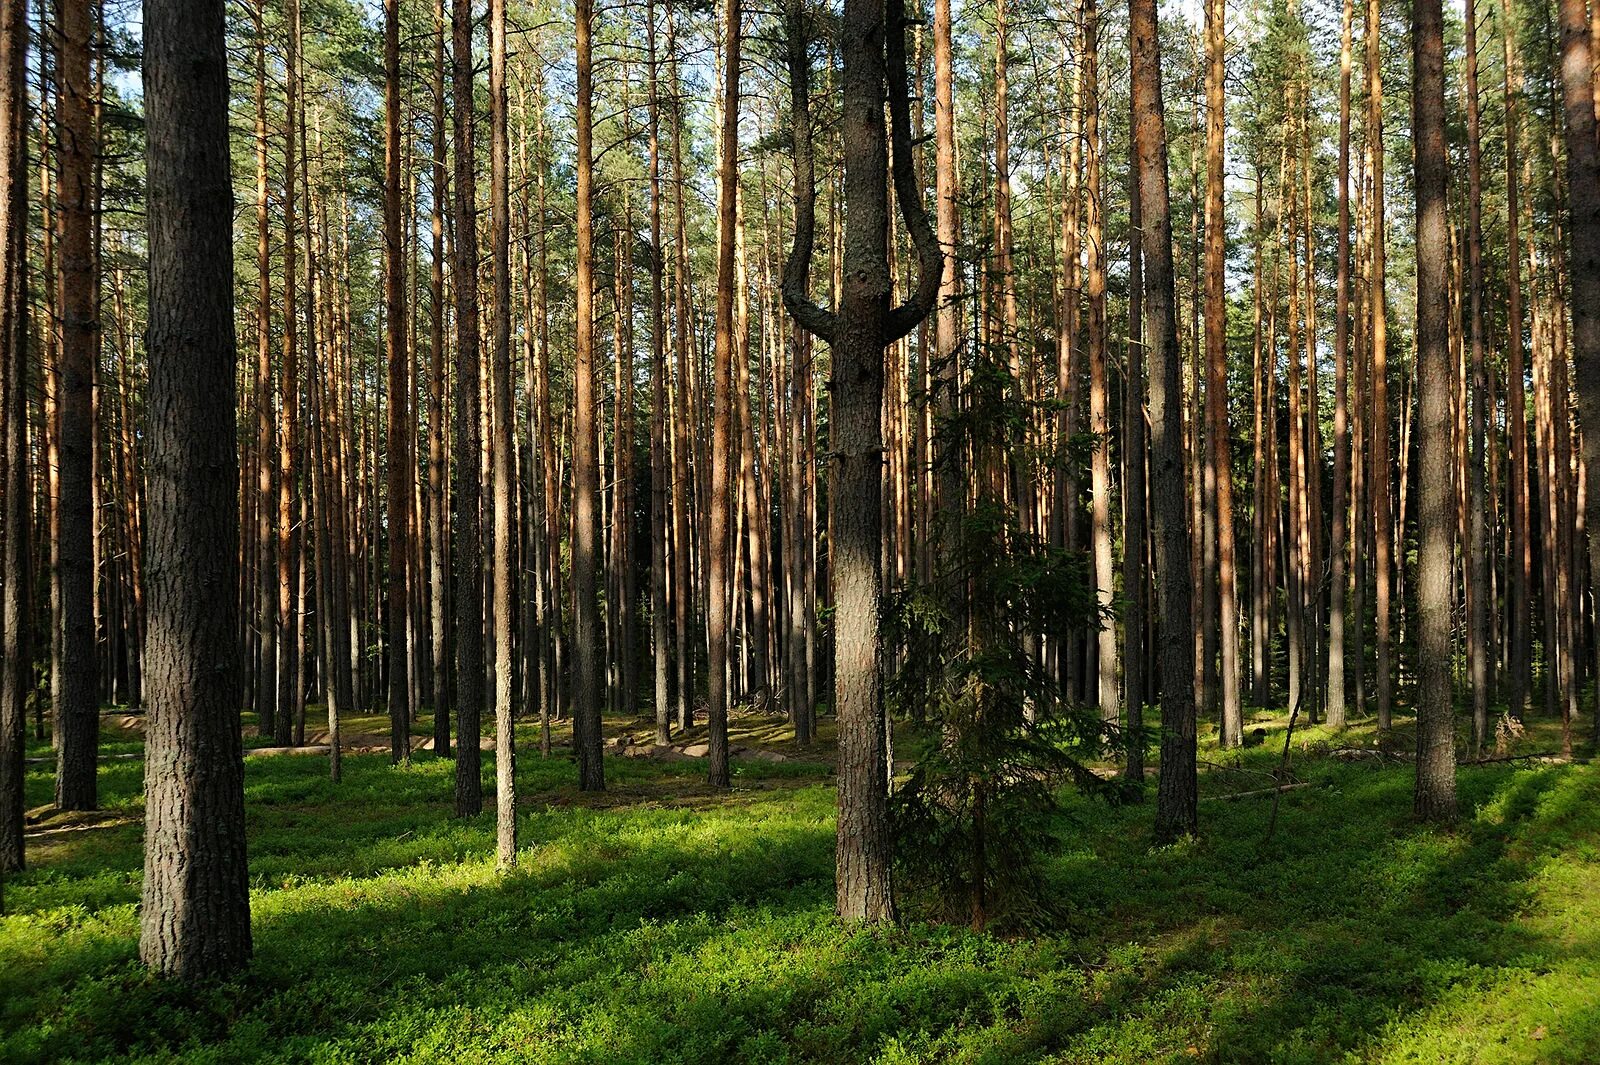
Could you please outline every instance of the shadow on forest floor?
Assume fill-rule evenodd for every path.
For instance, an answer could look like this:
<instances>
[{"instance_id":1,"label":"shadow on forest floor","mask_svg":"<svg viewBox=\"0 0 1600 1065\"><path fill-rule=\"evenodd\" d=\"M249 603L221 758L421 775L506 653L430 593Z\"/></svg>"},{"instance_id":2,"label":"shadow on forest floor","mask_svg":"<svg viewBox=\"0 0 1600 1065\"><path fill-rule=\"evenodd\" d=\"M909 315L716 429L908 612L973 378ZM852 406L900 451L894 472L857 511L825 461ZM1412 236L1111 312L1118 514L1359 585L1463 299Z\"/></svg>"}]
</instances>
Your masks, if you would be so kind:
<instances>
[{"instance_id":1,"label":"shadow on forest floor","mask_svg":"<svg viewBox=\"0 0 1600 1065\"><path fill-rule=\"evenodd\" d=\"M352 757L337 789L318 758L266 759L247 768L256 963L232 983L187 990L147 979L136 967L140 764L102 766L106 827L29 838L31 870L6 885L12 915L0 920L0 1061L114 1060L563 1062L1254 1061L1595 1062L1600 1047L1600 774L1593 766L1478 766L1461 770L1462 824L1444 833L1410 823L1410 768L1317 756L1318 731L1296 732L1295 769L1312 787L1284 795L1274 838L1263 844L1271 801L1204 803L1202 840L1153 849L1148 806L1115 808L1069 797L1048 873L1066 916L1050 935L1013 939L918 923L880 932L845 931L832 917L833 792L824 764L739 764L731 793L713 793L703 783L704 763L607 759L611 791L599 802L577 796L567 758L519 760L521 864L507 875L492 869L493 815L452 819L453 763L428 756L394 769L383 755ZM1257 771L1280 756L1281 718L1261 750L1226 757ZM30 800L48 800L49 766L30 772ZM1230 769L1207 773L1209 792L1232 790Z\"/></svg>"}]
</instances>

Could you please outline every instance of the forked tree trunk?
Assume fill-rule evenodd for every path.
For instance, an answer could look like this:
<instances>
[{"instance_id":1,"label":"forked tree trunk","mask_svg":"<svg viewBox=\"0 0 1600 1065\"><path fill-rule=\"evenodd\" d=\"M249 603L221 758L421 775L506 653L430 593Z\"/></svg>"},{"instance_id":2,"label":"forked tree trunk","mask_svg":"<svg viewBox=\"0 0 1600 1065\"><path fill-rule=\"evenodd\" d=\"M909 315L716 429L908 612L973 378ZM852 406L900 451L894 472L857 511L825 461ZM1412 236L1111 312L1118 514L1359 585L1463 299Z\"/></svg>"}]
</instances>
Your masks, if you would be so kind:
<instances>
[{"instance_id":1,"label":"forked tree trunk","mask_svg":"<svg viewBox=\"0 0 1600 1065\"><path fill-rule=\"evenodd\" d=\"M881 592L882 408L885 346L908 334L932 310L941 282L944 256L925 214L912 162L903 12L897 1L887 13L882 0L847 0L839 33L843 59L841 125L846 154L844 197L847 208L840 295L834 311L824 311L809 300L807 285L814 235L814 186L805 17L796 3L787 10L796 212L795 242L783 276L784 304L801 326L832 345L833 443L830 556L835 608L834 702L840 730L836 908L845 920L875 922L893 920L887 774L888 724L884 709L879 605ZM916 294L906 303L892 308L887 238L890 137L895 145L893 175L897 202L920 258ZM890 119L887 137L883 110L886 94Z\"/></svg>"}]
</instances>

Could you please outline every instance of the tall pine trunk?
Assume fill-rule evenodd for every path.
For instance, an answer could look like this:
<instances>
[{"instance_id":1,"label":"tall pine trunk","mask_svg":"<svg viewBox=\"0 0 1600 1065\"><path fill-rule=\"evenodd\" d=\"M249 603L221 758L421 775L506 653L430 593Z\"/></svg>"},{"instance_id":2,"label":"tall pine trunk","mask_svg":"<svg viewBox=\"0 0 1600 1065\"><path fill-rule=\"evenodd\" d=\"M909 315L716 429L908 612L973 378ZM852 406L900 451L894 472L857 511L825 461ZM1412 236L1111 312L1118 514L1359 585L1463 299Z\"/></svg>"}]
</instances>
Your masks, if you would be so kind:
<instances>
[{"instance_id":1,"label":"tall pine trunk","mask_svg":"<svg viewBox=\"0 0 1600 1065\"><path fill-rule=\"evenodd\" d=\"M236 634L238 558L227 546L237 538L236 353L233 314L233 251L224 6L221 0L149 0L143 11L149 257L148 396L149 539L147 680L150 710L147 730L145 859L141 905L140 958L153 970L187 980L231 974L251 956L241 737L239 647Z\"/></svg>"},{"instance_id":2,"label":"tall pine trunk","mask_svg":"<svg viewBox=\"0 0 1600 1065\"><path fill-rule=\"evenodd\" d=\"M1166 842L1197 832L1196 719L1194 697L1194 655L1190 581L1190 550L1185 510L1182 402L1168 175L1168 156L1162 90L1161 58L1155 0L1132 0L1129 12L1131 38L1134 160L1140 188L1144 331L1148 355L1151 440L1150 489L1154 527L1157 606L1163 630L1158 654L1162 716L1161 767L1156 818L1156 836Z\"/></svg>"},{"instance_id":3,"label":"tall pine trunk","mask_svg":"<svg viewBox=\"0 0 1600 1065\"><path fill-rule=\"evenodd\" d=\"M1450 578L1453 532L1453 456L1447 277L1449 251L1446 188L1448 164L1445 139L1443 18L1440 0L1415 0L1412 13L1416 214L1418 423L1420 460L1419 541L1417 576L1418 628L1418 685L1415 814L1425 821L1453 820L1456 808L1453 700L1450 647Z\"/></svg>"}]
</instances>

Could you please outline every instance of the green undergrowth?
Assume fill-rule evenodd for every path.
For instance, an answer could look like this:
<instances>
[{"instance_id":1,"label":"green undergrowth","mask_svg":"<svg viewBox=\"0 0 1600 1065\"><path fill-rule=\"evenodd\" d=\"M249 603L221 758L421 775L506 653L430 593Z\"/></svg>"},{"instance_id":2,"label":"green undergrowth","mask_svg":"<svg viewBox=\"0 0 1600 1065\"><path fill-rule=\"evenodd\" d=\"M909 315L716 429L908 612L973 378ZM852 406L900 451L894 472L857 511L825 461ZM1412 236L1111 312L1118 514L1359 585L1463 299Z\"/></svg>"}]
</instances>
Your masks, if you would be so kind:
<instances>
[{"instance_id":1,"label":"green undergrowth","mask_svg":"<svg viewBox=\"0 0 1600 1065\"><path fill-rule=\"evenodd\" d=\"M0 1061L11 1062L1031 1062L1595 1062L1600 1055L1600 771L1588 764L1501 763L1461 769L1462 822L1451 832L1418 827L1409 818L1412 770L1398 759L1334 755L1333 747L1376 745L1370 730L1301 729L1291 744L1291 771L1310 786L1284 793L1270 840L1271 798L1203 799L1201 840L1158 849L1150 844L1151 809L1066 797L1044 868L1062 923L1043 936L981 935L916 919L890 930L847 930L832 917L833 789L826 754L774 763L739 760L730 792L704 786L704 762L608 758L609 793L581 796L563 748L547 762L530 749L519 756L521 853L514 873L493 869L493 817L452 818L453 763L424 754L398 769L383 754L347 756L345 783L332 786L321 757L252 757L246 764L256 962L242 978L193 989L150 980L136 964L142 762L130 759L102 763L103 812L83 819L46 818L30 828L29 871L6 882L7 917L0 918ZM1262 715L1266 743L1234 755L1203 748L1202 795L1260 789L1281 757L1284 719ZM29 764L29 805L50 802L50 765ZM1529 752L1555 746L1542 725L1518 741ZM137 733L118 732L112 742L137 748Z\"/></svg>"}]
</instances>

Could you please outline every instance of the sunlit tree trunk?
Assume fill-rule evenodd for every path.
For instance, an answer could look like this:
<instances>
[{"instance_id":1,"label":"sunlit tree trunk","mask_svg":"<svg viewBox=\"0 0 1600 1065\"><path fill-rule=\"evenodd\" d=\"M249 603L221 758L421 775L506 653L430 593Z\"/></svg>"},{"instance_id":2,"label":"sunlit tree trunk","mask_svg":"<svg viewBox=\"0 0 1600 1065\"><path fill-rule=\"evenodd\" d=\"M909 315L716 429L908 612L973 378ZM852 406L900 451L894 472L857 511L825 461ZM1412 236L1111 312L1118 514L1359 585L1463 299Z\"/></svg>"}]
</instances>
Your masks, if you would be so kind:
<instances>
[{"instance_id":1,"label":"sunlit tree trunk","mask_svg":"<svg viewBox=\"0 0 1600 1065\"><path fill-rule=\"evenodd\" d=\"M601 730L603 670L596 576L596 554L599 548L599 461L596 413L593 320L594 275L593 232L593 69L592 48L593 0L578 0L575 7L577 84L576 109L576 289L575 382L573 426L573 508L571 548L574 615L573 651L574 691L573 702L574 746L578 760L580 787L584 790L604 789Z\"/></svg>"},{"instance_id":2,"label":"sunlit tree trunk","mask_svg":"<svg viewBox=\"0 0 1600 1065\"><path fill-rule=\"evenodd\" d=\"M1206 89L1205 316L1207 431L1208 460L1215 486L1212 501L1216 533L1221 715L1220 739L1224 747L1238 746L1242 738L1242 713L1240 697L1239 633L1231 451L1231 430L1228 405L1226 326L1224 189L1226 12L1223 0L1208 0L1206 7Z\"/></svg>"},{"instance_id":3,"label":"sunlit tree trunk","mask_svg":"<svg viewBox=\"0 0 1600 1065\"><path fill-rule=\"evenodd\" d=\"M735 230L736 223L741 0L723 0L724 53L718 176L718 244L714 365L713 370L714 414L710 461L708 601L709 779L713 787L725 787L729 784L727 741L729 649L732 599L729 574L732 552L732 498L731 494L733 393Z\"/></svg>"},{"instance_id":4,"label":"sunlit tree trunk","mask_svg":"<svg viewBox=\"0 0 1600 1065\"><path fill-rule=\"evenodd\" d=\"M506 0L490 0L491 217L491 254L493 285L492 337L493 419L494 444L491 448L494 535L492 626L496 650L494 659L496 751L497 866L503 869L516 865L516 813L513 684L514 652L513 566L516 547L513 511L516 493L515 452L510 341L511 325L508 101L506 77Z\"/></svg>"},{"instance_id":5,"label":"sunlit tree trunk","mask_svg":"<svg viewBox=\"0 0 1600 1065\"><path fill-rule=\"evenodd\" d=\"M57 569L60 592L60 615L56 634L61 675L56 713L57 735L56 807L63 810L89 810L97 806L98 687L95 529L96 525L94 387L99 351L97 281L94 269L94 171L93 92L90 81L91 0L61 0L58 4L59 52L57 119L60 329L58 415L59 468L59 515Z\"/></svg>"},{"instance_id":6,"label":"sunlit tree trunk","mask_svg":"<svg viewBox=\"0 0 1600 1065\"><path fill-rule=\"evenodd\" d=\"M1371 495L1376 619L1376 708L1379 731L1387 731L1391 727L1394 669L1391 630L1393 615L1391 596L1393 586L1391 493L1392 475L1388 389L1386 291L1386 252L1381 50L1381 0L1366 0L1365 50L1368 102L1366 135L1371 188L1369 251L1370 259L1369 296L1371 359L1371 440L1369 491Z\"/></svg>"}]
</instances>

